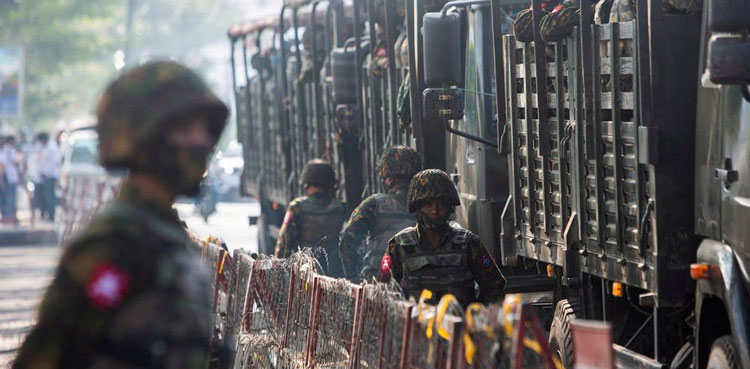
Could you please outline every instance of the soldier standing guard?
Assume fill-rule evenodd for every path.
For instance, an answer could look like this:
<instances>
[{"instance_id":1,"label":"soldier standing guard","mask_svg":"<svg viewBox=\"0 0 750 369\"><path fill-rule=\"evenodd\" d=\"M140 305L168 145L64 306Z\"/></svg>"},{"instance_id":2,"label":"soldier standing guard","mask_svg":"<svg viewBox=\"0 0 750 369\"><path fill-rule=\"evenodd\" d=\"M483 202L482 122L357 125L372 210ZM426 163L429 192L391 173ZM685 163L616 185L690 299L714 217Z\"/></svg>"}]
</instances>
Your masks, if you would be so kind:
<instances>
[{"instance_id":1,"label":"soldier standing guard","mask_svg":"<svg viewBox=\"0 0 750 369\"><path fill-rule=\"evenodd\" d=\"M463 306L476 301L487 303L499 300L502 296L503 278L478 236L463 228L454 222L449 222L449 217L460 204L458 193L448 174L443 171L435 169L427 169L416 174L410 183L408 197L408 209L418 217L416 226L406 228L397 234L389 241L386 252L382 259L378 279L385 283L392 278L399 282L407 298L411 296L418 297L424 288L434 292L428 303L436 303L444 294L453 294ZM479 286L479 296L475 294L475 281Z\"/></svg>"},{"instance_id":2,"label":"soldier standing guard","mask_svg":"<svg viewBox=\"0 0 750 369\"><path fill-rule=\"evenodd\" d=\"M307 163L303 169L301 183L304 187L304 195L293 200L289 205L280 230L274 256L281 258L287 257L298 247L310 247L314 249L322 248L326 253L316 253L319 261L328 276L335 277L343 277L342 267L338 249L338 237L343 223L346 219L346 209L340 201L335 198L336 180L333 168L330 164L320 159L313 159Z\"/></svg>"},{"instance_id":3,"label":"soldier standing guard","mask_svg":"<svg viewBox=\"0 0 750 369\"><path fill-rule=\"evenodd\" d=\"M210 281L190 243L190 239L172 208L176 196L197 194L208 157L224 127L228 111L196 73L174 62L151 62L126 72L107 87L97 109L100 161L108 169L127 169L129 173L117 198L107 206L66 246L54 278L41 303L38 322L21 347L13 368L205 368L209 359L211 331Z\"/></svg>"},{"instance_id":4,"label":"soldier standing guard","mask_svg":"<svg viewBox=\"0 0 750 369\"><path fill-rule=\"evenodd\" d=\"M355 279L358 273L362 279L367 280L377 275L380 261L387 245L388 240L405 227L415 224L417 218L407 210L407 191L410 180L421 168L420 157L414 149L406 146L394 146L385 150L377 164L377 168L385 193L374 194L365 199L352 213L341 233L341 239L339 244L344 273L347 278ZM361 244L369 235L369 239L363 264L364 268L360 270L362 262L357 252Z\"/></svg>"}]
</instances>

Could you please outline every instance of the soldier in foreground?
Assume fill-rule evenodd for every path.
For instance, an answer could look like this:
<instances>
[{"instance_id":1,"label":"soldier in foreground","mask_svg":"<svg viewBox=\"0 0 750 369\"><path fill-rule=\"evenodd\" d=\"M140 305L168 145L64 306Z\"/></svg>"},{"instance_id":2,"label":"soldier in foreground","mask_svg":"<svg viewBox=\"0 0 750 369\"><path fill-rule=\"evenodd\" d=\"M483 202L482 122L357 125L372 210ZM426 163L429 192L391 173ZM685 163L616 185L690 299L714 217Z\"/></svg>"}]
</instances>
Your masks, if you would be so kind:
<instances>
[{"instance_id":1,"label":"soldier in foreground","mask_svg":"<svg viewBox=\"0 0 750 369\"><path fill-rule=\"evenodd\" d=\"M410 180L421 168L420 158L415 150L406 146L395 146L385 150L377 164L377 168L385 193L374 194L365 199L352 213L341 233L340 248L342 264L345 276L350 279L356 279L358 275L362 280L368 280L377 275L381 259L387 245L388 240L405 227L415 224L417 218L407 210L407 192ZM361 244L369 235L369 239L363 264L357 252Z\"/></svg>"},{"instance_id":2,"label":"soldier in foreground","mask_svg":"<svg viewBox=\"0 0 750 369\"><path fill-rule=\"evenodd\" d=\"M196 73L174 62L152 62L126 72L107 87L97 109L100 161L108 169L130 170L118 197L94 218L66 247L55 276L41 303L38 322L20 349L14 368L130 368L139 367L178 368L204 368L208 363L211 328L210 282L190 244L190 238L172 209L176 195L193 195L197 193L208 156L223 130L228 111Z\"/></svg>"},{"instance_id":3,"label":"soldier in foreground","mask_svg":"<svg viewBox=\"0 0 750 369\"><path fill-rule=\"evenodd\" d=\"M444 295L450 293L464 306L476 301L486 303L497 301L502 297L503 278L478 236L450 221L449 217L460 203L457 191L447 173L436 169L427 169L416 174L410 183L408 197L408 209L418 217L416 226L406 228L397 234L389 241L386 252L382 259L378 279L383 282L387 282L392 278L399 282L407 298L419 296L423 289L429 289L433 294L428 303L436 303ZM479 286L479 296L475 294L475 281Z\"/></svg>"},{"instance_id":4,"label":"soldier in foreground","mask_svg":"<svg viewBox=\"0 0 750 369\"><path fill-rule=\"evenodd\" d=\"M338 239L341 228L347 216L345 206L335 197L336 185L336 180L333 168L330 164L320 159L313 159L305 165L302 174L301 183L304 188L304 195L293 200L289 205L280 230L274 256L281 258L287 257L299 247L309 247L313 248L326 274L332 277L342 277L343 273L338 248ZM323 249L324 253L320 252L319 248Z\"/></svg>"}]
</instances>

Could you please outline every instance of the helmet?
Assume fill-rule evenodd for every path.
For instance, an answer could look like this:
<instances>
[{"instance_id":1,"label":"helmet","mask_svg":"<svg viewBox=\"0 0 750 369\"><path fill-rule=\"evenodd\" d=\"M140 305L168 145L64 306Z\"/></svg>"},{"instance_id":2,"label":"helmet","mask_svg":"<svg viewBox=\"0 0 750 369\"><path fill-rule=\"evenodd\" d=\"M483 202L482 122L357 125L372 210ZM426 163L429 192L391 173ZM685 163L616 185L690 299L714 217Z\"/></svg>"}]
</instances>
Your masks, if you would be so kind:
<instances>
[{"instance_id":1,"label":"helmet","mask_svg":"<svg viewBox=\"0 0 750 369\"><path fill-rule=\"evenodd\" d=\"M326 161L319 159L313 159L307 163L303 169L300 184L304 184L329 188L335 187L336 182L335 174L333 167Z\"/></svg>"},{"instance_id":2,"label":"helmet","mask_svg":"<svg viewBox=\"0 0 750 369\"><path fill-rule=\"evenodd\" d=\"M405 146L393 146L385 150L381 156L377 164L377 170L379 177L384 178L398 176L412 176L421 169L421 161L419 156L413 148Z\"/></svg>"},{"instance_id":3,"label":"helmet","mask_svg":"<svg viewBox=\"0 0 750 369\"><path fill-rule=\"evenodd\" d=\"M410 183L408 195L408 209L410 213L416 212L423 202L433 200L443 201L450 206L460 206L459 196L455 186L446 172L438 169L426 169L416 174L412 179Z\"/></svg>"},{"instance_id":4,"label":"helmet","mask_svg":"<svg viewBox=\"0 0 750 369\"><path fill-rule=\"evenodd\" d=\"M195 114L205 118L210 132L216 141L223 130L228 113L227 107L210 90L198 75L186 67L172 61L158 61L147 63L127 71L112 82L105 90L98 104L96 130L99 136L99 154L102 165L108 168L138 168L145 163L136 163L136 155L154 145L154 141L163 136L167 128L177 120L189 114Z\"/></svg>"}]
</instances>

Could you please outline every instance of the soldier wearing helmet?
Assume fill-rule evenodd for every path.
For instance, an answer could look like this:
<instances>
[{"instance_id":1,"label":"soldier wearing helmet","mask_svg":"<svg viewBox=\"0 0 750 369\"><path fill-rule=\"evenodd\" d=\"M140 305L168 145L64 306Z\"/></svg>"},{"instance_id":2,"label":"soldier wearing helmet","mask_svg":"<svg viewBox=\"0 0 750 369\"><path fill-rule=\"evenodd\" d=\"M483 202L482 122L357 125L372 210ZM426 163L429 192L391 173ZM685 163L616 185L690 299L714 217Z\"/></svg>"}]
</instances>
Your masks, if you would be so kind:
<instances>
[{"instance_id":1,"label":"soldier wearing helmet","mask_svg":"<svg viewBox=\"0 0 750 369\"><path fill-rule=\"evenodd\" d=\"M98 105L96 129L99 135L100 161L107 169L128 170L119 195L93 218L65 247L55 276L41 303L37 323L21 346L13 368L120 368L149 367L172 368L205 368L209 360L212 334L209 276L201 265L187 233L172 208L176 195L193 195L198 191L207 160L224 127L228 111L196 73L174 62L151 62L127 71L108 85Z\"/></svg>"},{"instance_id":2,"label":"soldier wearing helmet","mask_svg":"<svg viewBox=\"0 0 750 369\"><path fill-rule=\"evenodd\" d=\"M418 297L424 289L432 291L432 298L427 301L435 304L444 294L453 294L463 306L476 301L487 303L495 301L502 297L502 275L477 236L453 222L449 222L449 217L460 203L457 191L448 174L438 169L427 169L416 174L410 183L408 197L408 208L410 212L416 213L417 225L406 228L391 238L381 262L378 280L386 282L392 278L399 282L406 296ZM475 281L479 286L479 295L475 290Z\"/></svg>"},{"instance_id":3,"label":"soldier wearing helmet","mask_svg":"<svg viewBox=\"0 0 750 369\"><path fill-rule=\"evenodd\" d=\"M416 217L407 210L407 191L410 179L421 169L421 159L414 149L404 146L394 146L385 150L378 162L377 168L385 193L374 194L365 199L352 213L341 233L341 239L339 245L346 278L355 279L359 276L363 279L369 279L377 275L380 261L388 241L391 237L404 228L415 223ZM367 238L367 244L364 248L364 262L358 251Z\"/></svg>"},{"instance_id":4,"label":"soldier wearing helmet","mask_svg":"<svg viewBox=\"0 0 750 369\"><path fill-rule=\"evenodd\" d=\"M340 278L343 274L338 249L338 237L341 227L347 216L345 208L341 202L335 198L336 180L333 168L330 164L320 159L313 159L304 166L300 183L304 189L304 196L294 199L289 205L281 227L275 251L275 256L281 258L287 257L299 247L310 247L314 249L322 248L325 253L315 252L327 275Z\"/></svg>"}]
</instances>

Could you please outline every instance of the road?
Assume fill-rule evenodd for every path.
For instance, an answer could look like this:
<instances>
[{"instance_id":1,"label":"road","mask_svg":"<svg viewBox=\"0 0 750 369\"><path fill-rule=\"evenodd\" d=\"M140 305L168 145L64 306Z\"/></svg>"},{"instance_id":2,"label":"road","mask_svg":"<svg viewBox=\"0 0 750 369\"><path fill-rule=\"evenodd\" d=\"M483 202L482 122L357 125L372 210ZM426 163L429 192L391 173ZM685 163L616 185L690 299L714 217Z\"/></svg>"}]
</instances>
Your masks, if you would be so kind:
<instances>
[{"instance_id":1,"label":"road","mask_svg":"<svg viewBox=\"0 0 750 369\"><path fill-rule=\"evenodd\" d=\"M217 212L210 216L207 223L202 218L192 203L177 203L175 206L181 219L185 222L191 231L201 238L205 238L210 235L222 238L230 250L239 249L244 249L250 252L258 252L257 233L257 225L249 226L248 216L252 215L257 217L260 213L260 205L256 202L219 202L217 206Z\"/></svg>"},{"instance_id":2,"label":"road","mask_svg":"<svg viewBox=\"0 0 750 369\"><path fill-rule=\"evenodd\" d=\"M55 245L27 246L8 246L0 247L0 368L6 367L24 338L34 323L37 307L43 293L50 282L59 257L60 247Z\"/></svg>"}]
</instances>

